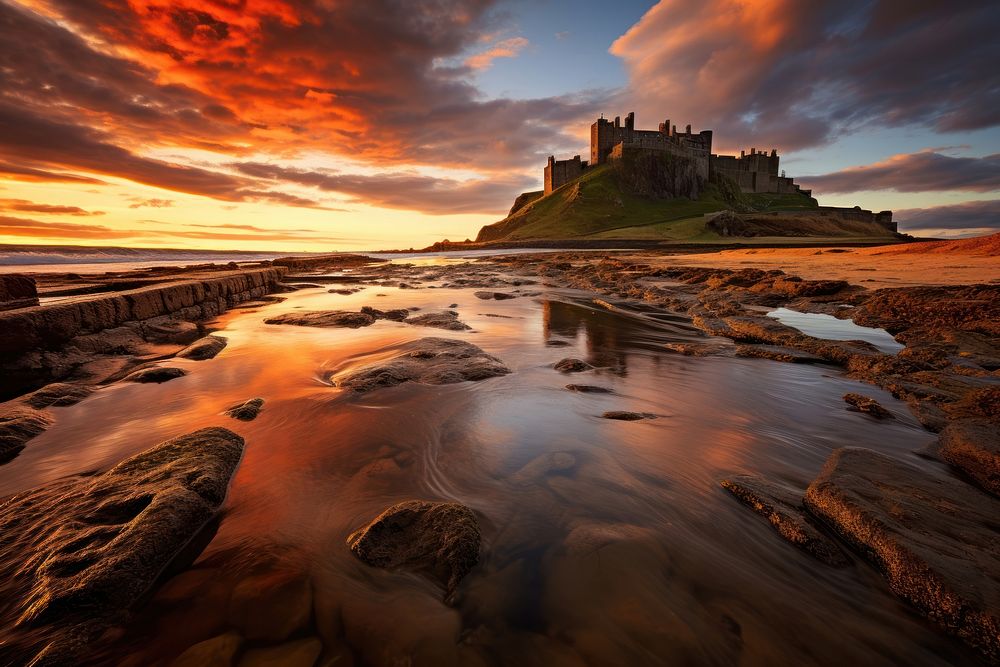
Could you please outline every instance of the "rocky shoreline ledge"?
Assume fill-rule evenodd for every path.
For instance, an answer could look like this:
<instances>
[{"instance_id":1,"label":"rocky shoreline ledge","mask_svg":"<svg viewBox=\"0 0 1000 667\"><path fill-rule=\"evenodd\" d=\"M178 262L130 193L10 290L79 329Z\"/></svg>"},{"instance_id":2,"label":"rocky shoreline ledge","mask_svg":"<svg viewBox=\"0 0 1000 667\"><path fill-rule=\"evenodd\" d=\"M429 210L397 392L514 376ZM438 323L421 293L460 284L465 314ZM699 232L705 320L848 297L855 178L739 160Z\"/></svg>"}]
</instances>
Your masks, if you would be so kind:
<instances>
[{"instance_id":1,"label":"rocky shoreline ledge","mask_svg":"<svg viewBox=\"0 0 1000 667\"><path fill-rule=\"evenodd\" d=\"M731 355L771 362L827 364L903 399L924 428L941 435L935 448L912 454L937 459L942 465L933 471L878 452L877 442L835 450L808 488L795 488L742 469L719 481L722 489L770 522L778 535L817 559L817 567L849 568L866 561L883 575L892 591L945 630L978 649L989 662L1000 661L1000 498L1000 285L867 289L841 281L800 279L776 270L672 267L633 258L564 252L488 258L446 267L418 267L336 258L204 275L129 291L0 312L0 340L8 401L0 405L0 457L11 457L53 422L53 409L81 401L100 384L122 380L160 382L171 368L149 364L173 358L209 359L226 345L202 323L227 308L261 302L275 292L332 282L341 287L390 286L402 289L469 288L513 298L537 296L539 287L583 290L594 295L595 307L682 315L705 334L704 342L666 345L664 353L697 356ZM118 623L183 548L218 511L242 451L242 438L224 429L208 429L164 443L101 474L73 478L4 500L3 547L22 550L21 571L8 573L3 619L16 619L22 650L42 651L36 664L69 664L71 652ZM476 518L461 506L438 507L416 499L392 508L350 538L349 545L365 563L426 573L443 585L446 599L475 564L480 546ZM359 392L408 382L437 384L486 379L511 372L501 360L464 341L426 337L403 348L398 356L329 379L332 385ZM894 355L864 342L815 338L766 315L778 306L885 329L905 346ZM462 332L450 310L427 318L366 307L360 311L305 311L273 323L291 326L369 326L381 318ZM867 396L847 394L845 408L859 411L859 420L892 415ZM142 556L142 565L130 565L147 529L159 546ZM587 373L590 364L567 357L553 371ZM629 421L657 417L646 413L604 414L605 418ZM364 268L364 274L322 275L347 266ZM250 408L251 420L267 396L231 408ZM601 387L573 383L568 391L601 391ZM2 328L9 319L28 339ZM121 585L108 590L109 576Z\"/></svg>"}]
</instances>

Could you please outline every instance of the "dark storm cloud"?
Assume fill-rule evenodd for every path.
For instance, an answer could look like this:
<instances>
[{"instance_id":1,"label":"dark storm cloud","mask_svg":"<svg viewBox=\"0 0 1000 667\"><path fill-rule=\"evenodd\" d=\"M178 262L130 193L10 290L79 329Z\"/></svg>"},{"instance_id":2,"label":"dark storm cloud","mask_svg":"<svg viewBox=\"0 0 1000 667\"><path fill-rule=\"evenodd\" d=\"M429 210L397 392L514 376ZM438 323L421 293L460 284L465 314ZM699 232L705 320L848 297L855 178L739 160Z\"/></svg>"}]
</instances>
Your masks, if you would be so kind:
<instances>
[{"instance_id":1,"label":"dark storm cloud","mask_svg":"<svg viewBox=\"0 0 1000 667\"><path fill-rule=\"evenodd\" d=\"M986 192L1000 190L1000 153L981 157L954 157L931 151L910 154L898 155L884 161L865 166L853 167L824 175L799 177L797 181L822 193L845 193L876 190L893 190L901 192L956 191Z\"/></svg>"},{"instance_id":2,"label":"dark storm cloud","mask_svg":"<svg viewBox=\"0 0 1000 667\"><path fill-rule=\"evenodd\" d=\"M900 230L907 232L944 229L973 232L979 230L1000 230L1000 199L983 201L972 201L951 205L923 208L897 210L893 217L898 221Z\"/></svg>"},{"instance_id":3,"label":"dark storm cloud","mask_svg":"<svg viewBox=\"0 0 1000 667\"><path fill-rule=\"evenodd\" d=\"M758 146L797 149L818 145L860 128L917 124L943 131L980 129L1000 124L1000 22L1000 6L987 0L945 2L894 0L763 0L754 3L737 0L663 0L612 46L611 52L624 58L631 79L622 99L638 102L639 111L652 122L670 118L679 125L690 122L717 130L720 143L730 147L756 141Z\"/></svg>"}]
</instances>

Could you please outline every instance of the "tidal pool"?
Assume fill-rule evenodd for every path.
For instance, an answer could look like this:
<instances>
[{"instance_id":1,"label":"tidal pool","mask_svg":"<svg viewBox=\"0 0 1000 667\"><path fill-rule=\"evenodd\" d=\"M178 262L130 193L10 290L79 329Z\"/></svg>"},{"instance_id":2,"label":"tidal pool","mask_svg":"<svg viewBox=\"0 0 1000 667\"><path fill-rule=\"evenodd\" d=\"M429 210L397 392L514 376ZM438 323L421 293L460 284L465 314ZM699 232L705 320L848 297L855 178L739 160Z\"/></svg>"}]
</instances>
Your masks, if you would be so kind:
<instances>
[{"instance_id":1,"label":"tidal pool","mask_svg":"<svg viewBox=\"0 0 1000 667\"><path fill-rule=\"evenodd\" d=\"M860 326L850 320L840 319L830 315L817 313L805 313L785 308L778 308L768 312L767 316L771 317L786 325L797 329L810 336L834 340L860 340L870 343L883 352L893 354L905 347L896 341L891 334L884 329Z\"/></svg>"},{"instance_id":2,"label":"tidal pool","mask_svg":"<svg viewBox=\"0 0 1000 667\"><path fill-rule=\"evenodd\" d=\"M115 384L101 389L78 405L58 410L56 424L0 472L0 495L84 471L103 469L158 442L206 426L223 425L246 437L246 453L206 548L191 566L169 574L114 642L94 657L94 664L165 665L196 643L234 631L246 639L246 651L310 639L323 647L319 664L425 665L874 664L935 665L973 660L969 652L895 598L879 574L860 560L844 570L828 567L780 539L768 523L725 494L718 481L733 473L754 473L804 489L834 448L858 444L932 467L913 453L933 440L891 395L822 367L723 357L693 358L664 352L663 343L704 340L683 318L656 318L617 301L613 310L595 306L592 293L551 289L505 301L481 301L468 289L368 287L347 297L314 288L293 293L282 303L231 311L214 323L230 345L209 361L172 360L191 374L161 385ZM347 536L393 503L410 499L449 499L469 505L479 516L484 540L479 563L447 604L439 587L420 576L371 568L354 558L345 544ZM426 336L454 337L473 342L509 365L511 374L478 382L438 386L407 384L363 394L346 393L327 382L329 375L389 353L405 342ZM264 325L263 319L294 310L393 308L445 309L452 305L474 331L454 332L383 321L356 330ZM841 395L852 390L873 396L900 418L881 422L847 410ZM259 418L240 423L222 414L229 405L257 396L266 400ZM598 417L609 409L656 413L656 420L623 423ZM573 375L551 368L562 357L580 357L597 369ZM569 382L610 387L612 394L582 394L564 389ZM555 452L565 454L556 468L544 464Z\"/></svg>"}]
</instances>

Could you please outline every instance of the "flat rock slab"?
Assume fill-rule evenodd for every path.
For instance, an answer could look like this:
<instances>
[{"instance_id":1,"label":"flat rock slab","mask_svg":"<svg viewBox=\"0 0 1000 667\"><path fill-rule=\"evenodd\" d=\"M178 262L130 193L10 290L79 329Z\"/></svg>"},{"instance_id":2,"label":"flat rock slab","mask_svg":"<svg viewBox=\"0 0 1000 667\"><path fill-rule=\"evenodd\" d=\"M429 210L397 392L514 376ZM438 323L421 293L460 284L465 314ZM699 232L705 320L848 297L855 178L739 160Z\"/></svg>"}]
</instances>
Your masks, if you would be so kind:
<instances>
[{"instance_id":1,"label":"flat rock slab","mask_svg":"<svg viewBox=\"0 0 1000 667\"><path fill-rule=\"evenodd\" d=\"M817 355L786 347L771 345L738 345L735 353L736 357L768 359L788 363L826 363L826 359Z\"/></svg>"},{"instance_id":2,"label":"flat rock slab","mask_svg":"<svg viewBox=\"0 0 1000 667\"><path fill-rule=\"evenodd\" d=\"M484 379L508 374L510 370L501 360L488 354L476 345L458 340L438 338L423 338L404 345L399 353L392 357L342 374L334 380L337 386L364 392L409 382L437 385Z\"/></svg>"},{"instance_id":3,"label":"flat rock slab","mask_svg":"<svg viewBox=\"0 0 1000 667\"><path fill-rule=\"evenodd\" d=\"M477 291L473 293L477 298L485 300L505 300L517 298L517 295L509 293L489 291Z\"/></svg>"},{"instance_id":4,"label":"flat rock slab","mask_svg":"<svg viewBox=\"0 0 1000 667\"><path fill-rule=\"evenodd\" d=\"M963 419L951 423L941 431L936 454L943 460L959 469L983 489L1000 497L1000 423L984 419Z\"/></svg>"},{"instance_id":5,"label":"flat rock slab","mask_svg":"<svg viewBox=\"0 0 1000 667\"><path fill-rule=\"evenodd\" d=\"M231 406L225 411L227 415L241 421L252 421L259 415L264 403L264 399L258 397Z\"/></svg>"},{"instance_id":6,"label":"flat rock slab","mask_svg":"<svg viewBox=\"0 0 1000 667\"><path fill-rule=\"evenodd\" d=\"M330 327L359 328L369 326L376 321L374 315L360 312L348 311L310 311L287 313L263 320L266 324L277 325L290 325L314 327Z\"/></svg>"},{"instance_id":7,"label":"flat rock slab","mask_svg":"<svg viewBox=\"0 0 1000 667\"><path fill-rule=\"evenodd\" d=\"M834 541L827 537L810 522L801 508L803 494L783 485L772 483L757 477L745 475L738 475L720 481L721 486L743 504L766 519L781 537L808 554L829 565L839 567L848 565L850 560Z\"/></svg>"},{"instance_id":8,"label":"flat rock slab","mask_svg":"<svg viewBox=\"0 0 1000 667\"><path fill-rule=\"evenodd\" d=\"M177 353L177 357L195 360L205 360L213 358L219 354L227 345L227 338L211 335L201 338Z\"/></svg>"},{"instance_id":9,"label":"flat rock slab","mask_svg":"<svg viewBox=\"0 0 1000 667\"><path fill-rule=\"evenodd\" d=\"M139 383L161 383L187 375L187 371L183 369L175 367L160 367L156 366L142 369L135 371L124 378L124 381Z\"/></svg>"},{"instance_id":10,"label":"flat rock slab","mask_svg":"<svg viewBox=\"0 0 1000 667\"><path fill-rule=\"evenodd\" d=\"M848 393L843 396L844 401L849 405L848 409L853 411L865 413L877 419L890 419L895 418L893 414L874 399L857 393Z\"/></svg>"},{"instance_id":11,"label":"flat rock slab","mask_svg":"<svg viewBox=\"0 0 1000 667\"><path fill-rule=\"evenodd\" d=\"M992 660L1000 660L1000 533L997 526L1000 515L1000 501L955 478L933 475L914 466L867 449L845 448L836 450L806 492L804 502L809 512L822 519L885 574L893 591L949 631L981 650Z\"/></svg>"},{"instance_id":12,"label":"flat rock slab","mask_svg":"<svg viewBox=\"0 0 1000 667\"><path fill-rule=\"evenodd\" d=\"M574 358L564 358L554 364L553 368L558 371L565 373L569 373L582 372L594 368L592 365L582 360Z\"/></svg>"},{"instance_id":13,"label":"flat rock slab","mask_svg":"<svg viewBox=\"0 0 1000 667\"><path fill-rule=\"evenodd\" d=\"M366 526L350 535L346 541L352 552L362 561L375 567L406 570L426 575L444 586L447 597L454 591L458 583L478 562L481 537L478 521L471 509L458 503L412 500L397 504L387 509Z\"/></svg>"},{"instance_id":14,"label":"flat rock slab","mask_svg":"<svg viewBox=\"0 0 1000 667\"><path fill-rule=\"evenodd\" d=\"M0 664L7 664L8 650L19 656L31 655L44 645L43 664L74 664L72 657L111 623L118 622L154 583L165 568L218 511L243 452L244 442L240 436L223 428L206 428L165 442L128 459L103 474L70 478L9 497L0 507L0 586L4 599L14 602L3 609L0 624L24 632L0 650Z\"/></svg>"},{"instance_id":15,"label":"flat rock slab","mask_svg":"<svg viewBox=\"0 0 1000 667\"><path fill-rule=\"evenodd\" d=\"M600 386L581 384L568 384L564 387L568 390L580 393L600 393L604 394L613 393L612 389Z\"/></svg>"},{"instance_id":16,"label":"flat rock slab","mask_svg":"<svg viewBox=\"0 0 1000 667\"><path fill-rule=\"evenodd\" d=\"M412 317L405 320L407 324L418 326L432 327L456 331L470 330L471 327L458 319L458 312L451 310L427 313Z\"/></svg>"},{"instance_id":17,"label":"flat rock slab","mask_svg":"<svg viewBox=\"0 0 1000 667\"><path fill-rule=\"evenodd\" d=\"M0 464L6 463L15 458L25 447L28 441L44 432L52 423L52 419L44 412L18 406L12 406L0 412Z\"/></svg>"}]
</instances>

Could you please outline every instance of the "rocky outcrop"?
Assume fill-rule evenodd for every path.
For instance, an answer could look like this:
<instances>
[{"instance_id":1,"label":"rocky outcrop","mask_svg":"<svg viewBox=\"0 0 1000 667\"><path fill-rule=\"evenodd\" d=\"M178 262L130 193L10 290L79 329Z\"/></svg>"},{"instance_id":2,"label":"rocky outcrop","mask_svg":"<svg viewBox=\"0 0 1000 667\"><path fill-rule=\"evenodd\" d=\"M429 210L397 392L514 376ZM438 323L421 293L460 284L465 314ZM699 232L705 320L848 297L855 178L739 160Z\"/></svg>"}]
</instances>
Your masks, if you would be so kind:
<instances>
[{"instance_id":1,"label":"rocky outcrop","mask_svg":"<svg viewBox=\"0 0 1000 667\"><path fill-rule=\"evenodd\" d=\"M13 639L0 649L0 664L30 662L26 657L42 649L37 664L76 664L75 655L112 623L121 621L123 616L154 583L163 570L218 511L243 452L244 440L225 428L207 428L165 442L124 461L101 475L74 477L12 496L0 506L0 561L3 598L12 602L3 609L2 625L15 628Z\"/></svg>"},{"instance_id":2,"label":"rocky outcrop","mask_svg":"<svg viewBox=\"0 0 1000 667\"><path fill-rule=\"evenodd\" d=\"M983 489L1000 497L1000 422L972 418L954 421L941 431L936 453L940 458L958 469Z\"/></svg>"},{"instance_id":3,"label":"rocky outcrop","mask_svg":"<svg viewBox=\"0 0 1000 667\"><path fill-rule=\"evenodd\" d=\"M738 475L721 481L720 485L742 503L767 520L781 537L813 557L829 565L838 567L847 565L850 561L834 541L824 535L806 516L802 509L802 493L782 485L776 484L750 475Z\"/></svg>"},{"instance_id":4,"label":"rocky outcrop","mask_svg":"<svg viewBox=\"0 0 1000 667\"><path fill-rule=\"evenodd\" d=\"M613 393L613 389L594 385L578 384L567 384L565 388L571 391L582 393Z\"/></svg>"},{"instance_id":5,"label":"rocky outcrop","mask_svg":"<svg viewBox=\"0 0 1000 667\"><path fill-rule=\"evenodd\" d=\"M653 413L625 411L606 411L601 416L602 418L611 420L626 421L635 421L657 419L659 416Z\"/></svg>"},{"instance_id":6,"label":"rocky outcrop","mask_svg":"<svg viewBox=\"0 0 1000 667\"><path fill-rule=\"evenodd\" d=\"M168 367L152 366L135 371L131 373L124 378L125 382L146 383L161 383L187 375L187 371L181 368L173 367Z\"/></svg>"},{"instance_id":7,"label":"rocky outcrop","mask_svg":"<svg viewBox=\"0 0 1000 667\"><path fill-rule=\"evenodd\" d=\"M362 312L346 311L308 311L306 312L289 312L264 320L266 324L277 325L290 325L314 327L330 327L359 328L369 326L377 320L374 315Z\"/></svg>"},{"instance_id":8,"label":"rocky outcrop","mask_svg":"<svg viewBox=\"0 0 1000 667\"><path fill-rule=\"evenodd\" d=\"M241 421L252 421L258 416L264 404L264 400L258 397L230 406L225 412L228 416Z\"/></svg>"},{"instance_id":9,"label":"rocky outcrop","mask_svg":"<svg viewBox=\"0 0 1000 667\"><path fill-rule=\"evenodd\" d=\"M223 271L206 271L181 278L111 293L70 297L55 303L0 312L0 399L17 396L47 383L70 377L82 366L101 355L119 356L132 354L148 334L150 340L159 341L177 334L179 341L193 333L189 328L175 331L169 325L164 332L164 315L179 320L198 321L213 317L240 303L262 297L272 289L285 270L281 267Z\"/></svg>"},{"instance_id":10,"label":"rocky outcrop","mask_svg":"<svg viewBox=\"0 0 1000 667\"><path fill-rule=\"evenodd\" d=\"M473 293L477 298L485 300L505 300L517 298L517 295L509 293L489 291L477 291Z\"/></svg>"},{"instance_id":11,"label":"rocky outcrop","mask_svg":"<svg viewBox=\"0 0 1000 667\"><path fill-rule=\"evenodd\" d=\"M79 384L53 383L42 388L25 397L24 402L34 408L39 409L50 407L64 407L74 405L83 400L95 391L94 387Z\"/></svg>"},{"instance_id":12,"label":"rocky outcrop","mask_svg":"<svg viewBox=\"0 0 1000 667\"><path fill-rule=\"evenodd\" d=\"M819 356L791 348L771 345L738 345L735 353L736 357L768 359L788 363L822 363L827 361Z\"/></svg>"},{"instance_id":13,"label":"rocky outcrop","mask_svg":"<svg viewBox=\"0 0 1000 667\"><path fill-rule=\"evenodd\" d=\"M363 392L410 382L436 385L486 379L506 374L511 371L499 359L488 354L477 346L463 341L439 338L424 338L403 345L401 351L393 357L341 374L333 379L337 386Z\"/></svg>"},{"instance_id":14,"label":"rocky outcrop","mask_svg":"<svg viewBox=\"0 0 1000 667\"><path fill-rule=\"evenodd\" d=\"M582 360L574 358L564 358L554 364L553 368L559 372L570 373L582 372L594 368L593 366Z\"/></svg>"},{"instance_id":15,"label":"rocky outcrop","mask_svg":"<svg viewBox=\"0 0 1000 667\"><path fill-rule=\"evenodd\" d=\"M190 359L198 361L211 359L218 355L227 345L227 339L219 336L209 335L196 341L176 354L177 357Z\"/></svg>"},{"instance_id":16,"label":"rocky outcrop","mask_svg":"<svg viewBox=\"0 0 1000 667\"><path fill-rule=\"evenodd\" d=\"M34 410L19 406L9 406L0 411L0 464L8 462L17 456L24 448L28 441L44 432L52 423L52 419L44 412Z\"/></svg>"},{"instance_id":17,"label":"rocky outcrop","mask_svg":"<svg viewBox=\"0 0 1000 667\"><path fill-rule=\"evenodd\" d=\"M848 409L853 411L865 413L877 419L890 419L894 417L893 414L874 399L857 393L848 393L843 396L844 401L849 405Z\"/></svg>"},{"instance_id":18,"label":"rocky outcrop","mask_svg":"<svg viewBox=\"0 0 1000 667\"><path fill-rule=\"evenodd\" d=\"M32 306L37 306L39 302L35 280L29 276L20 274L0 274L0 311L12 310Z\"/></svg>"},{"instance_id":19,"label":"rocky outcrop","mask_svg":"<svg viewBox=\"0 0 1000 667\"><path fill-rule=\"evenodd\" d=\"M445 597L450 596L460 581L478 562L481 537L477 518L469 508L457 503L411 500L394 505L383 512L365 527L351 534L347 540L349 548L360 560L375 567L406 570L422 574L440 583L445 589Z\"/></svg>"},{"instance_id":20,"label":"rocky outcrop","mask_svg":"<svg viewBox=\"0 0 1000 667\"><path fill-rule=\"evenodd\" d=\"M996 527L1000 509L999 501L958 480L924 471L912 465L866 449L846 448L835 451L805 494L806 509L826 523L885 575L892 589L941 626L978 648L993 660L1000 659L1000 539Z\"/></svg>"},{"instance_id":21,"label":"rocky outcrop","mask_svg":"<svg viewBox=\"0 0 1000 667\"><path fill-rule=\"evenodd\" d=\"M405 323L417 326L424 326L456 331L471 330L471 327L458 319L458 312L451 310L446 311L427 313L406 319Z\"/></svg>"}]
</instances>

